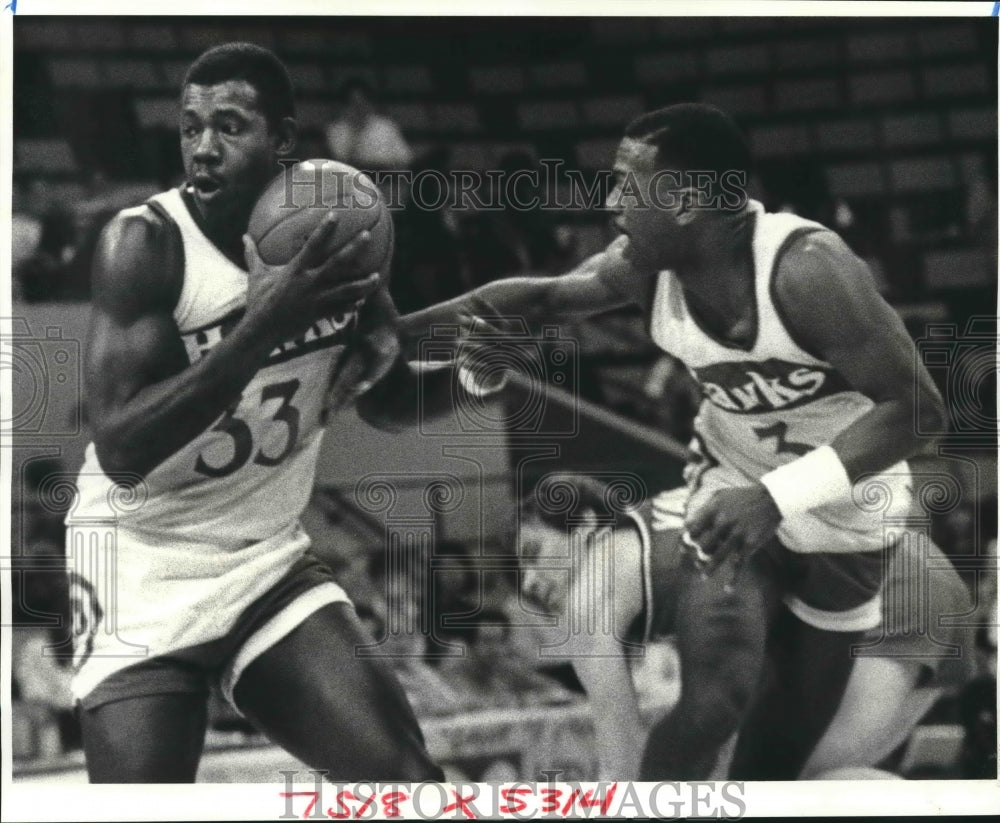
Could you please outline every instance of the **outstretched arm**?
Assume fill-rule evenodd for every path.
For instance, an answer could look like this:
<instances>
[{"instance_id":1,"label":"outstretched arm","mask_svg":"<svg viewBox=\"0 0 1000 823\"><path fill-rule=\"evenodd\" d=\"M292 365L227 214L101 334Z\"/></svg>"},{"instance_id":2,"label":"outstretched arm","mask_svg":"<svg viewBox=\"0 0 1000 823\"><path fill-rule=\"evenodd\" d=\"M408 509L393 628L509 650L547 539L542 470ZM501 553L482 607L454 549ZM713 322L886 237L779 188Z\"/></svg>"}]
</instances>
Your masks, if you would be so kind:
<instances>
[{"instance_id":1,"label":"outstretched arm","mask_svg":"<svg viewBox=\"0 0 1000 823\"><path fill-rule=\"evenodd\" d=\"M411 351L417 342L428 337L434 325L456 325L466 317L509 317L540 318L555 321L590 316L627 305L632 302L632 281L636 276L631 267L621 256L622 240L617 240L600 253L593 256L569 273L556 277L514 277L491 282L464 295L407 315L401 319L401 335L406 349Z\"/></svg>"}]
</instances>

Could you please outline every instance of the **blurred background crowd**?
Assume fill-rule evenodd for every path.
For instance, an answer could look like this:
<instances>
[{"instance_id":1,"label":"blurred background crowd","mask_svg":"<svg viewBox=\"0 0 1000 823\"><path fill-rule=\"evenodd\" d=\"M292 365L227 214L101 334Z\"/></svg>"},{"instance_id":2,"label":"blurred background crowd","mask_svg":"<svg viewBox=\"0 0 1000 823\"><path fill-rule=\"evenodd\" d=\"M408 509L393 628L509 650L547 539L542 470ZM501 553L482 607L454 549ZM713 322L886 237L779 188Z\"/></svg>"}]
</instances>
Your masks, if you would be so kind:
<instances>
[{"instance_id":1,"label":"blurred background crowd","mask_svg":"<svg viewBox=\"0 0 1000 823\"><path fill-rule=\"evenodd\" d=\"M404 314L510 274L561 275L606 245L612 237L599 203L623 124L649 108L687 100L710 101L731 113L747 131L758 163L750 191L771 210L789 210L834 227L865 261L916 340L926 340L928 324L953 324L960 338L970 322L995 315L997 278L997 29L989 20L959 19L382 19L18 18L14 30L13 285L17 304L35 317L85 317L91 260L99 232L110 215L182 180L177 131L179 85L187 66L205 47L240 38L273 48L287 62L296 87L301 137L297 157L333 157L374 172L407 170L450 181L458 171L538 171L544 162L560 164L553 180L562 209L517 208L537 191L508 189L491 210L460 202L428 210L406 192L394 214L397 236L391 291ZM402 681L422 718L579 702L579 687L566 666L543 666L512 628L520 612L515 571L476 571L474 557L484 543L455 538L439 542L434 553L455 559L451 570L431 580L386 562L383 524L351 505L348 494L321 479L306 523L320 551L335 566L384 652L394 655ZM69 702L67 660L42 650L65 651L71 620L62 565L65 503L49 499L45 480L76 469L65 453L23 460L11 536L23 569L14 576L16 643L14 658L15 758L50 764L80 744ZM649 431L686 443L698 397L683 368L650 345L638 314L617 311L594 322L562 326L579 350L578 388L587 418L624 442ZM932 518L936 542L952 556L983 555L996 537L996 456L988 441L995 430L995 369L966 376L959 399L955 382L963 351L952 345L953 362L934 372L949 403L972 404L975 413L953 423L953 439L964 456L944 467L963 487L962 503ZM953 728L966 754L911 763L912 776L995 776L995 630L982 630L980 677L944 700L926 722ZM677 680L674 659L658 652L643 662L649 699ZM212 724L220 739L254 741L253 731L219 699ZM515 515L509 510L483 539L500 554L512 552ZM590 439L577 447L599 464L616 465L624 452ZM995 600L995 576L967 570L968 583ZM439 627L439 614L475 613L475 619ZM494 774L486 761L465 770L473 777ZM988 349L995 344L995 318L983 328ZM581 197L580 181L599 196ZM419 629L434 624L433 640Z\"/></svg>"}]
</instances>

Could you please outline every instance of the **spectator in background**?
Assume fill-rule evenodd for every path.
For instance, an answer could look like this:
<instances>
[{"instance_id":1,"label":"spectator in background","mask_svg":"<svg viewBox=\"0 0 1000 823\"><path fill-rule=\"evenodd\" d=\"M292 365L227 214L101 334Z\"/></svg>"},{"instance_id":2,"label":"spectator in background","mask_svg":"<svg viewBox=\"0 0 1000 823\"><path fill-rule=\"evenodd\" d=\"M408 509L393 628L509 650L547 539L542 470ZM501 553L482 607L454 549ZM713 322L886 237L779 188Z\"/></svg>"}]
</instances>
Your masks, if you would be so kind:
<instances>
[{"instance_id":1,"label":"spectator in background","mask_svg":"<svg viewBox=\"0 0 1000 823\"><path fill-rule=\"evenodd\" d=\"M76 250L75 218L64 206L52 204L41 217L39 240L34 252L20 263L14 272L19 284L20 297L30 302L86 297L86 288L81 295L74 282L72 263Z\"/></svg>"},{"instance_id":2,"label":"spectator in background","mask_svg":"<svg viewBox=\"0 0 1000 823\"><path fill-rule=\"evenodd\" d=\"M574 263L574 235L567 227L558 225L554 214L539 207L543 196L539 182L543 177L532 157L525 151L513 151L504 155L499 162L501 174L498 183L499 189L490 193L490 201L503 205L500 211L487 211L470 218L466 239L471 268L477 283L482 284L507 276L557 274Z\"/></svg>"},{"instance_id":3,"label":"spectator in background","mask_svg":"<svg viewBox=\"0 0 1000 823\"><path fill-rule=\"evenodd\" d=\"M364 170L374 172L408 169L414 157L397 124L389 118L376 112L373 89L364 78L352 78L345 83L342 89L343 108L339 117L326 128L327 145L332 158Z\"/></svg>"},{"instance_id":4,"label":"spectator in background","mask_svg":"<svg viewBox=\"0 0 1000 823\"><path fill-rule=\"evenodd\" d=\"M405 209L395 214L396 246L391 291L399 311L405 314L457 296L473 287L463 247L462 230L450 190L432 195L443 202L439 208L429 208L440 203L425 203L418 191L409 201ZM430 179L450 184L450 150L445 147L437 147L426 154L415 164L413 179L419 181L424 174ZM434 184L428 183L428 189L434 188Z\"/></svg>"}]
</instances>

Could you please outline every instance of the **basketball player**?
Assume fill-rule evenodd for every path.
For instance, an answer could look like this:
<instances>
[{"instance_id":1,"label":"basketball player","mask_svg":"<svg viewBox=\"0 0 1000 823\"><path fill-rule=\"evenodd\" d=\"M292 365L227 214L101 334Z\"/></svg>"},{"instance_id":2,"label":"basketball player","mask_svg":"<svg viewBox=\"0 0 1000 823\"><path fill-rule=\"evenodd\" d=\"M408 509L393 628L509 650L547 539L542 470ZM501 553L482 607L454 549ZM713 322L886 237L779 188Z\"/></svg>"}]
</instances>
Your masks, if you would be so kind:
<instances>
[{"instance_id":1,"label":"basketball player","mask_svg":"<svg viewBox=\"0 0 1000 823\"><path fill-rule=\"evenodd\" d=\"M472 315L524 315L536 307L548 319L589 315L631 304L644 310L652 340L688 367L704 393L687 473L686 538L698 562L681 566L676 637L683 671L679 706L654 728L643 758L642 779L702 779L710 773L723 742L742 729L729 776L735 779L795 779L841 702L853 664L849 649L879 622L884 512L872 503L888 501L892 513L907 512L911 493L907 459L930 445L915 434L914 415L940 424L945 408L897 314L883 301L863 263L826 227L789 214L770 214L744 193L750 158L744 139L728 115L706 104L681 104L647 114L629 124L614 161L616 183L607 203L621 236L578 270L557 278L518 278L493 282L466 296L403 318L409 339L425 336L430 325ZM797 655L773 674L765 667L766 640L777 633Z\"/></svg>"},{"instance_id":2,"label":"basketball player","mask_svg":"<svg viewBox=\"0 0 1000 823\"><path fill-rule=\"evenodd\" d=\"M321 251L336 226L332 219L318 228L288 265L265 266L250 239L241 240L257 197L279 170L276 160L294 149L296 132L291 86L284 65L268 50L237 42L208 50L191 65L183 85L180 133L186 183L116 215L103 232L93 272L93 312L86 353L86 378L93 437L78 481L78 502L71 514L72 584L79 622L74 691L80 710L89 778L94 782L193 782L204 741L208 688L215 682L242 713L293 756L336 779L441 780L425 749L415 717L387 662L355 651L370 642L343 590L313 557L298 518L310 495L323 432L327 385L359 323L357 306L378 299L384 273L357 270L368 239L362 232L328 260ZM88 551L107 534L109 523L116 534L109 567Z\"/></svg>"},{"instance_id":3,"label":"basketball player","mask_svg":"<svg viewBox=\"0 0 1000 823\"><path fill-rule=\"evenodd\" d=\"M565 515L554 516L536 503L527 507L518 545L526 603L571 620L571 610L579 626L591 627L576 642L566 634L567 621L552 629L533 629L536 638L556 649L563 646L589 696L597 737L601 781L637 779L641 751L633 742L646 736L626 661L646 641L671 636L676 630L680 567L688 561L682 539L686 488L670 490L615 515L614 527L605 519L598 525L598 513L605 514L607 498L603 484L591 477L550 475L539 484L568 483L574 488L582 521L591 521L569 532ZM888 634L880 626L866 634L837 714L807 762L800 778L809 779L847 767L875 767L909 737L914 727L949 687L959 687L973 677L973 630L938 618L967 614L973 608L969 591L940 549L931 543L925 558L894 556L889 564L886 582L886 601L896 604L896 624ZM929 601L916 601L911 594L920 590L923 574L929 582ZM773 638L772 655L787 654L779 638Z\"/></svg>"}]
</instances>

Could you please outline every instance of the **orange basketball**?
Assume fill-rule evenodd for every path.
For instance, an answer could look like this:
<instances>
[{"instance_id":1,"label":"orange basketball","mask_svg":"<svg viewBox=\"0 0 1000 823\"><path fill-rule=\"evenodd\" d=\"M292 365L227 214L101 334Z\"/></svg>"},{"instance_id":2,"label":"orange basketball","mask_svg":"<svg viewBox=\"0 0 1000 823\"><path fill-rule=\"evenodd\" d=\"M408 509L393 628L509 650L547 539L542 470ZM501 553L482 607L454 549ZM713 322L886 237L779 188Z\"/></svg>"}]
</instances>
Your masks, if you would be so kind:
<instances>
[{"instance_id":1,"label":"orange basketball","mask_svg":"<svg viewBox=\"0 0 1000 823\"><path fill-rule=\"evenodd\" d=\"M300 162L286 169L271 182L257 201L250 218L248 232L256 243L261 259L272 266L286 263L296 255L312 232L332 208L339 214L337 224L325 251L332 255L358 232L367 228L371 234L371 242L361 270L369 273L381 270L392 253L393 241L393 228L391 216L376 185L367 175L348 165L329 159L315 159Z\"/></svg>"}]
</instances>

